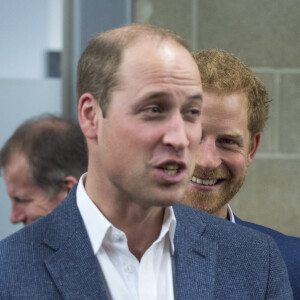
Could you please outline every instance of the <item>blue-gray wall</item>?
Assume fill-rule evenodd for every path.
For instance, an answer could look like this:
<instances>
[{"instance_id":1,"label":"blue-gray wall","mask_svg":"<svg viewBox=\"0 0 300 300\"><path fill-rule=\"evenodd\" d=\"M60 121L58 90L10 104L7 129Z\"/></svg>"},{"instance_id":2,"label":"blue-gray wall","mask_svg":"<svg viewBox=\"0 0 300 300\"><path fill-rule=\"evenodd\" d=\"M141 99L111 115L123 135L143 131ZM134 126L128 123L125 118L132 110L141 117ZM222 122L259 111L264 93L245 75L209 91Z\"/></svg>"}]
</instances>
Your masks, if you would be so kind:
<instances>
[{"instance_id":1,"label":"blue-gray wall","mask_svg":"<svg viewBox=\"0 0 300 300\"><path fill-rule=\"evenodd\" d=\"M133 18L133 0L0 0L0 38L1 42L0 53L0 101L2 109L0 111L0 148L17 127L26 119L46 112L69 117L77 120L77 108L75 90L76 68L77 62L89 39L100 32L132 22ZM6 193L3 177L0 177L0 239L19 229L23 225L13 225L9 223L10 211L10 201ZM47 78L47 69L46 51L62 51L62 78Z\"/></svg>"},{"instance_id":2,"label":"blue-gray wall","mask_svg":"<svg viewBox=\"0 0 300 300\"><path fill-rule=\"evenodd\" d=\"M0 101L1 105L0 116L0 148L22 121L45 112L59 115L62 111L62 86L60 78L56 79L46 78L46 51L53 50L61 50L62 46L62 2L59 0L0 0L0 38L1 42L0 53ZM0 239L20 228L22 225L14 225L10 224L9 220L11 208L9 199L7 195L3 178L1 175L0 180Z\"/></svg>"}]
</instances>

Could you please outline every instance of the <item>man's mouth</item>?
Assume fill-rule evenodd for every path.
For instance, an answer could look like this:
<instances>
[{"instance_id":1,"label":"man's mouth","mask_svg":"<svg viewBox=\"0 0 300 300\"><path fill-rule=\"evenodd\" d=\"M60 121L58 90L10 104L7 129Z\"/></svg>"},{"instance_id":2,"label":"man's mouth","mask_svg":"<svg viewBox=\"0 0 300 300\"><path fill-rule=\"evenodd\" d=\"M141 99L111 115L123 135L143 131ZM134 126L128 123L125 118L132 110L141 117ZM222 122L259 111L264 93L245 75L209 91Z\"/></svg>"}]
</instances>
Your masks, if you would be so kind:
<instances>
[{"instance_id":1,"label":"man's mouth","mask_svg":"<svg viewBox=\"0 0 300 300\"><path fill-rule=\"evenodd\" d=\"M154 172L155 175L159 181L165 184L177 184L181 182L183 182L187 179L186 164L182 161L170 160L168 161L166 160L161 163L157 165L156 166Z\"/></svg>"},{"instance_id":2,"label":"man's mouth","mask_svg":"<svg viewBox=\"0 0 300 300\"><path fill-rule=\"evenodd\" d=\"M175 175L179 172L180 168L181 167L177 164L168 164L164 166L163 165L162 169L166 174L171 175Z\"/></svg>"},{"instance_id":3,"label":"man's mouth","mask_svg":"<svg viewBox=\"0 0 300 300\"><path fill-rule=\"evenodd\" d=\"M220 181L219 179L202 179L195 176L192 176L191 182L192 181L194 183L201 184L199 185L211 186L216 184L216 183Z\"/></svg>"}]
</instances>

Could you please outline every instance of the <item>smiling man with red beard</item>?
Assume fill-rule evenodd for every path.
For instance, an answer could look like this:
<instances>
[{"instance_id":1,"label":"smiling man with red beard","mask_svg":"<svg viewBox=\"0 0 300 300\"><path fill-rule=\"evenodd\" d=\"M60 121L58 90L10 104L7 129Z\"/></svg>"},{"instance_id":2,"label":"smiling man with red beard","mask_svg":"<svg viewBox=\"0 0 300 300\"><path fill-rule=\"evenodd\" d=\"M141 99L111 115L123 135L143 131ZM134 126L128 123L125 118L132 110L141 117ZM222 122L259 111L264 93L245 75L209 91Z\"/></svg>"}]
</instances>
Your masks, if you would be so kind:
<instances>
[{"instance_id":1,"label":"smiling man with red beard","mask_svg":"<svg viewBox=\"0 0 300 300\"><path fill-rule=\"evenodd\" d=\"M295 299L300 299L300 239L295 237L287 236L268 228L241 220L234 215L228 203L240 189L245 181L247 170L251 163L259 146L262 131L268 116L270 98L264 86L254 73L238 58L233 55L220 50L208 50L197 52L193 54L200 71L203 89L202 124L203 133L196 160L196 165L189 188L183 202L188 205L215 215L219 217L269 234L276 242L286 263Z\"/></svg>"},{"instance_id":2,"label":"smiling man with red beard","mask_svg":"<svg viewBox=\"0 0 300 300\"><path fill-rule=\"evenodd\" d=\"M260 140L260 132L251 134L247 128L247 98L244 92L239 91L231 93L227 92L204 90L205 100L202 111L203 136L197 154L197 164L190 183L191 187L186 198L196 207L223 218L227 218L227 204L239 190L243 184L246 176L247 168L250 165L255 154ZM264 114L268 108L266 105Z\"/></svg>"}]
</instances>

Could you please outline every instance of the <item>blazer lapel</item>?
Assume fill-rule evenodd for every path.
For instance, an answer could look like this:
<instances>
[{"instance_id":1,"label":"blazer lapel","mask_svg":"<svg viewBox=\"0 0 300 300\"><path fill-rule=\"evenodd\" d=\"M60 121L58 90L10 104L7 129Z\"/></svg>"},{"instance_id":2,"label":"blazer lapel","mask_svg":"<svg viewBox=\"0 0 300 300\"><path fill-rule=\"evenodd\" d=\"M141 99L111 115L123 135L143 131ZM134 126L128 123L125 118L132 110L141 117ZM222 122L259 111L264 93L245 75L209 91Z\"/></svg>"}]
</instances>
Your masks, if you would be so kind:
<instances>
[{"instance_id":1,"label":"blazer lapel","mask_svg":"<svg viewBox=\"0 0 300 300\"><path fill-rule=\"evenodd\" d=\"M177 220L176 231L174 240L175 248L174 258L175 262L175 300L186 299L213 299L217 247L216 243L211 241L205 237L205 225L201 219L201 212L196 211L181 205L175 205L174 210Z\"/></svg>"},{"instance_id":2,"label":"blazer lapel","mask_svg":"<svg viewBox=\"0 0 300 300\"><path fill-rule=\"evenodd\" d=\"M76 203L75 191L73 189L67 198L60 207L54 214L49 226L44 243L56 251L45 260L45 264L53 280L64 299L108 299L104 285L101 279L99 266L94 254Z\"/></svg>"}]
</instances>

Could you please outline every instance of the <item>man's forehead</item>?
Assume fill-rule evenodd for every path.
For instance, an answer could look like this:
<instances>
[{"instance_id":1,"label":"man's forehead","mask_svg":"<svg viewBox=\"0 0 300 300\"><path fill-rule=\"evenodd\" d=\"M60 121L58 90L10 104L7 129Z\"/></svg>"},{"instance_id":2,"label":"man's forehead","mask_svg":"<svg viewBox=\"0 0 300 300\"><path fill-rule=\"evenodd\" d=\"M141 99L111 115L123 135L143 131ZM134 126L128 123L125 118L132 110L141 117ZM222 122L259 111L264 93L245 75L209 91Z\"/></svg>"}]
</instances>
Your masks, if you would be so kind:
<instances>
[{"instance_id":1,"label":"man's forehead","mask_svg":"<svg viewBox=\"0 0 300 300\"><path fill-rule=\"evenodd\" d=\"M140 58L143 59L147 59L148 56L155 53L159 53L162 51L171 58L174 58L174 51L180 51L187 54L193 59L191 55L188 50L176 41L170 38L166 38L162 39L161 37L144 36L146 37L138 37L124 48L122 52L122 63L126 59L132 56L136 59Z\"/></svg>"},{"instance_id":2,"label":"man's forehead","mask_svg":"<svg viewBox=\"0 0 300 300\"><path fill-rule=\"evenodd\" d=\"M204 84L203 88L204 102L205 106L209 106L211 104L222 104L230 106L234 105L238 105L242 108L248 109L248 99L247 94L243 91L227 91L210 88L207 88ZM204 100L207 99L207 101Z\"/></svg>"},{"instance_id":3,"label":"man's forehead","mask_svg":"<svg viewBox=\"0 0 300 300\"><path fill-rule=\"evenodd\" d=\"M7 163L4 169L5 169L8 167L14 166L15 168L22 169L26 166L27 168L28 164L28 159L26 155L17 147L10 152Z\"/></svg>"},{"instance_id":4,"label":"man's forehead","mask_svg":"<svg viewBox=\"0 0 300 300\"><path fill-rule=\"evenodd\" d=\"M202 85L199 71L197 66L189 51L175 41L168 39L161 41L158 43L153 43L153 40L143 39L145 40L140 39L129 47L123 50L119 71L119 75L122 77L132 73L136 71L145 73L154 71L158 68L158 71L165 70L170 70L172 74L174 71L179 72L189 80L192 77L196 84Z\"/></svg>"},{"instance_id":5,"label":"man's forehead","mask_svg":"<svg viewBox=\"0 0 300 300\"><path fill-rule=\"evenodd\" d=\"M203 105L202 110L203 120L207 118L209 119L213 118L217 119L219 118L224 119L228 118L232 119L245 120L247 123L248 117L248 99L245 93L241 92L231 92L233 93L224 92L222 93L214 91L207 91L205 88L203 91Z\"/></svg>"}]
</instances>

